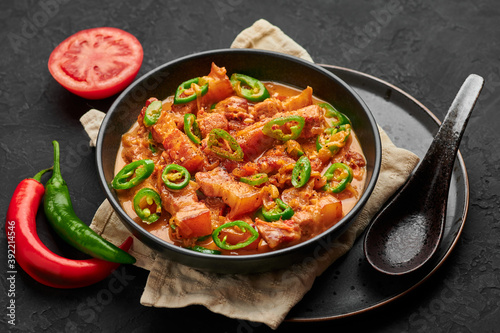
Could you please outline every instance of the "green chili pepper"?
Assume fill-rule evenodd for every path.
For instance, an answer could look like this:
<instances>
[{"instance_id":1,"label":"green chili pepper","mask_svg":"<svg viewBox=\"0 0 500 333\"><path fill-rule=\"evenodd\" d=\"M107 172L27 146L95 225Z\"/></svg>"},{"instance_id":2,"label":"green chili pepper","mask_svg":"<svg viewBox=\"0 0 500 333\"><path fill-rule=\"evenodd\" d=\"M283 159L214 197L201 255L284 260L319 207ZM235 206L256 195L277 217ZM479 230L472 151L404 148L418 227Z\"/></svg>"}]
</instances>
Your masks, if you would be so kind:
<instances>
[{"instance_id":1,"label":"green chili pepper","mask_svg":"<svg viewBox=\"0 0 500 333\"><path fill-rule=\"evenodd\" d=\"M165 185L170 189L177 190L181 189L185 187L189 184L190 179L190 175L187 169L179 165L175 164L170 164L165 167L162 173L162 179ZM182 180L179 182L177 181Z\"/></svg>"},{"instance_id":2,"label":"green chili pepper","mask_svg":"<svg viewBox=\"0 0 500 333\"><path fill-rule=\"evenodd\" d=\"M262 208L262 216L264 220L268 222L277 221L281 219L283 220L287 220L291 218L294 214L294 212L292 208L281 200L282 199L277 198L275 201L276 205L275 207L269 210Z\"/></svg>"},{"instance_id":3,"label":"green chili pepper","mask_svg":"<svg viewBox=\"0 0 500 333\"><path fill-rule=\"evenodd\" d=\"M323 191L334 193L340 193L345 189L348 184L350 184L353 178L353 173L351 168L347 165L339 162L340 163L335 163L330 166L327 170L324 175L328 183L322 187ZM336 172L339 169L340 173Z\"/></svg>"},{"instance_id":4,"label":"green chili pepper","mask_svg":"<svg viewBox=\"0 0 500 333\"><path fill-rule=\"evenodd\" d=\"M240 181L248 184L253 186L257 186L262 184L268 181L268 175L265 173L259 173L254 175L246 177L242 177L239 179Z\"/></svg>"},{"instance_id":5,"label":"green chili pepper","mask_svg":"<svg viewBox=\"0 0 500 333\"><path fill-rule=\"evenodd\" d=\"M292 174L291 182L294 187L299 188L305 185L308 181L310 177L311 173L311 165L309 160L307 156L304 155L298 159L293 169Z\"/></svg>"},{"instance_id":6,"label":"green chili pepper","mask_svg":"<svg viewBox=\"0 0 500 333\"><path fill-rule=\"evenodd\" d=\"M231 77L230 81L237 95L246 99L251 102L259 102L264 100L270 97L269 93L262 82L256 79L246 75L234 73Z\"/></svg>"},{"instance_id":7,"label":"green chili pepper","mask_svg":"<svg viewBox=\"0 0 500 333\"><path fill-rule=\"evenodd\" d=\"M154 190L150 188L141 188L135 195L133 199L133 206L136 213L143 222L150 224L158 220L160 216L161 212L161 198L159 194ZM153 204L157 207L155 212L150 211Z\"/></svg>"},{"instance_id":8,"label":"green chili pepper","mask_svg":"<svg viewBox=\"0 0 500 333\"><path fill-rule=\"evenodd\" d=\"M54 152L54 163L52 176L46 184L46 189L44 201L44 208L45 214L49 222L59 236L68 243L79 250L93 257L113 262L130 264L135 263L135 258L126 252L107 241L91 229L80 219L75 215L67 185L61 175L59 143L53 140Z\"/></svg>"},{"instance_id":9,"label":"green chili pepper","mask_svg":"<svg viewBox=\"0 0 500 333\"><path fill-rule=\"evenodd\" d=\"M162 110L162 102L157 100L149 104L145 112L143 121L144 125L148 127L154 125L158 120L161 114Z\"/></svg>"},{"instance_id":10,"label":"green chili pepper","mask_svg":"<svg viewBox=\"0 0 500 333\"><path fill-rule=\"evenodd\" d=\"M197 95L196 91L191 94L186 96L182 96L185 92L187 89L191 88L192 84L198 85L200 77L197 77L184 82L178 86L174 98L174 103L172 104L181 104L189 102L195 100L197 96ZM205 95L208 91L208 87L209 87L208 83L207 83L202 86L201 87L201 96Z\"/></svg>"},{"instance_id":11,"label":"green chili pepper","mask_svg":"<svg viewBox=\"0 0 500 333\"><path fill-rule=\"evenodd\" d=\"M344 124L346 125L342 125L325 129L324 133L318 136L316 142L316 148L318 152L324 145L334 154L342 147L349 137L351 133L351 128L349 124ZM334 135L343 131L347 132L346 133L342 141L332 141Z\"/></svg>"},{"instance_id":12,"label":"green chili pepper","mask_svg":"<svg viewBox=\"0 0 500 333\"><path fill-rule=\"evenodd\" d=\"M350 120L347 118L348 117L334 108L334 107L327 103L323 103L318 105L319 106L324 109L325 109L325 117L330 118L334 118L337 120L332 122L332 126L338 126L346 124L350 124Z\"/></svg>"},{"instance_id":13,"label":"green chili pepper","mask_svg":"<svg viewBox=\"0 0 500 333\"><path fill-rule=\"evenodd\" d=\"M185 133L192 142L196 144L200 144L202 136L197 122L196 120L196 116L193 114L189 113L184 115L184 131Z\"/></svg>"},{"instance_id":14,"label":"green chili pepper","mask_svg":"<svg viewBox=\"0 0 500 333\"><path fill-rule=\"evenodd\" d=\"M207 147L219 156L225 158L232 160L239 161L243 160L244 154L239 144L229 133L222 129L212 129L208 136ZM231 150L230 151L226 150L228 145ZM218 140L222 140L225 142L222 143ZM221 147L225 145L226 147Z\"/></svg>"},{"instance_id":15,"label":"green chili pepper","mask_svg":"<svg viewBox=\"0 0 500 333\"><path fill-rule=\"evenodd\" d=\"M137 185L143 181L147 178L153 173L154 169L154 162L148 158L143 160L138 160L130 163L124 166L117 174L114 178L111 184L114 189L129 189Z\"/></svg>"},{"instance_id":16,"label":"green chili pepper","mask_svg":"<svg viewBox=\"0 0 500 333\"><path fill-rule=\"evenodd\" d=\"M266 123L263 128L262 131L264 134L273 138L283 141L293 140L297 139L300 135L305 124L305 120L303 117L296 115L291 116L283 117L276 118ZM286 135L283 130L285 128L289 129L290 133Z\"/></svg>"},{"instance_id":17,"label":"green chili pepper","mask_svg":"<svg viewBox=\"0 0 500 333\"><path fill-rule=\"evenodd\" d=\"M195 245L191 247L188 247L188 249L202 253L207 254L211 254L220 255L221 253L221 251L208 249L204 247L197 245Z\"/></svg>"},{"instance_id":18,"label":"green chili pepper","mask_svg":"<svg viewBox=\"0 0 500 333\"><path fill-rule=\"evenodd\" d=\"M297 158L305 154L301 146L297 141L293 140L289 140L285 142L285 146L287 154L294 158Z\"/></svg>"},{"instance_id":19,"label":"green chili pepper","mask_svg":"<svg viewBox=\"0 0 500 333\"><path fill-rule=\"evenodd\" d=\"M148 134L149 148L152 153L155 154L157 153L157 148L152 136L152 134L150 131Z\"/></svg>"},{"instance_id":20,"label":"green chili pepper","mask_svg":"<svg viewBox=\"0 0 500 333\"><path fill-rule=\"evenodd\" d=\"M212 237L215 243L219 248L227 250L232 250L239 249L245 247L249 245L253 242L259 237L259 233L252 227L247 223L238 219L237 221L230 222L222 225L215 229L212 234ZM226 228L230 228L236 226L242 229L249 231L251 235L246 241L232 245L226 243L226 237L222 240L220 240L219 235L222 230Z\"/></svg>"}]
</instances>

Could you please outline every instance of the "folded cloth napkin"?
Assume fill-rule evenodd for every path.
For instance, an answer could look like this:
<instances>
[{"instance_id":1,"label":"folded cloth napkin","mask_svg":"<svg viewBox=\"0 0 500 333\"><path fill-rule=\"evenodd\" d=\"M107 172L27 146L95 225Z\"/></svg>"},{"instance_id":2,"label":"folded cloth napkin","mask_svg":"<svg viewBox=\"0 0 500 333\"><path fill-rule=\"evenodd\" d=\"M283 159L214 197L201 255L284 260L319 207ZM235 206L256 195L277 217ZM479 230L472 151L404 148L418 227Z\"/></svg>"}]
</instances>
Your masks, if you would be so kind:
<instances>
[{"instance_id":1,"label":"folded cloth napkin","mask_svg":"<svg viewBox=\"0 0 500 333\"><path fill-rule=\"evenodd\" d=\"M406 180L418 162L418 157L411 152L395 146L383 130L379 128L382 141L382 163L380 175L374 190L362 211L346 232L338 238L325 254L310 260L305 260L285 269L265 273L246 275L240 274L228 275L204 272L174 262L147 247L136 239L130 252L137 258L136 265L150 271L146 285L140 301L144 306L174 308L197 304L228 317L263 323L274 329L278 327L293 306L298 303L313 284L314 280L337 259L349 251L358 237L381 206ZM241 32L233 42L232 47L258 48L288 53L313 61L306 51L276 27L264 20L258 20L255 24ZM96 232L115 244L120 244L130 233L124 226L108 201L104 201L95 214L91 226ZM97 110L91 110L80 119L91 139L91 145L95 145L95 139L104 114Z\"/></svg>"},{"instance_id":2,"label":"folded cloth napkin","mask_svg":"<svg viewBox=\"0 0 500 333\"><path fill-rule=\"evenodd\" d=\"M250 27L242 31L235 39L231 45L231 48L247 48L260 49L285 53L291 55L313 62L313 60L306 50L283 32L282 30L263 19L257 21Z\"/></svg>"}]
</instances>

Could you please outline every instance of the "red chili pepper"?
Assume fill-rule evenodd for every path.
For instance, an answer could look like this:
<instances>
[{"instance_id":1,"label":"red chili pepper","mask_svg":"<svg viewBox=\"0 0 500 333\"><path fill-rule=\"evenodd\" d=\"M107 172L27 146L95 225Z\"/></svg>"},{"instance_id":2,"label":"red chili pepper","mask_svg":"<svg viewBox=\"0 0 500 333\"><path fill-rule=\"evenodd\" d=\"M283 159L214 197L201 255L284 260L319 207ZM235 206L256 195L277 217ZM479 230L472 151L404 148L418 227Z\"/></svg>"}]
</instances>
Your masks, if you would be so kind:
<instances>
[{"instance_id":1,"label":"red chili pepper","mask_svg":"<svg viewBox=\"0 0 500 333\"><path fill-rule=\"evenodd\" d=\"M46 190L40 181L42 174L51 169L40 171L34 178L25 179L19 183L13 195L7 212L6 227L7 238L9 242L9 249L15 252L15 259L25 272L42 284L57 288L75 288L87 286L99 282L106 277L121 264L106 261L99 259L75 260L62 257L49 250L41 241L36 231L36 215L42 198ZM133 241L131 236L119 248L128 251Z\"/></svg>"}]
</instances>

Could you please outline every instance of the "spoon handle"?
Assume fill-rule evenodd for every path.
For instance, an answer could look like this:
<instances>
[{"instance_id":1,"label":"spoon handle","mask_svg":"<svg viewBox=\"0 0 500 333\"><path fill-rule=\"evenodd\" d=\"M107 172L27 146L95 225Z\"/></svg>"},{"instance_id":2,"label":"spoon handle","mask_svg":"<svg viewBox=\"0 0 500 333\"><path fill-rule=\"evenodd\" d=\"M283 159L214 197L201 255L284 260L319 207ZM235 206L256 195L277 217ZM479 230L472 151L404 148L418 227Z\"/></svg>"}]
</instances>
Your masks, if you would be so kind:
<instances>
[{"instance_id":1,"label":"spoon handle","mask_svg":"<svg viewBox=\"0 0 500 333\"><path fill-rule=\"evenodd\" d=\"M436 168L437 164L442 178L446 183L441 185L446 186L451 173L460 142L470 116L484 84L484 79L476 74L470 74L462 85L451 105L446 116L432 142L416 173L426 168Z\"/></svg>"}]
</instances>

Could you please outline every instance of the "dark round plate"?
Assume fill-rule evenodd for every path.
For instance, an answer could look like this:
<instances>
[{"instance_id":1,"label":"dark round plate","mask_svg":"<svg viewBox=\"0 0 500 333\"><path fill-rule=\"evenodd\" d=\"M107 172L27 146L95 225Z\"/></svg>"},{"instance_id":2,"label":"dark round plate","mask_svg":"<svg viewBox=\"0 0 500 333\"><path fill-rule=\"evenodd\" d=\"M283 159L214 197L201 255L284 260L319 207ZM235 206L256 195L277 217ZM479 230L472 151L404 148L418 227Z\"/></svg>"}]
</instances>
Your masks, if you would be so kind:
<instances>
[{"instance_id":1,"label":"dark round plate","mask_svg":"<svg viewBox=\"0 0 500 333\"><path fill-rule=\"evenodd\" d=\"M461 233L468 209L469 195L469 184L464 162L459 152L453 171L448 202L445 232L438 251L428 264L410 275L402 277L390 277L377 272L366 262L363 251L363 235L356 241L353 248L324 272L315 282L312 288L288 315L287 320L301 322L327 320L345 317L371 310L399 298L418 286L436 271L452 251ZM406 148L423 158L439 126L440 122L428 109L411 96L400 89L378 78L356 71L328 65L321 65L338 76L351 86L367 104L378 123L398 147Z\"/></svg>"}]
</instances>

